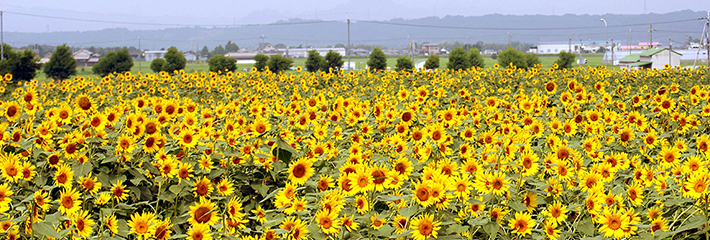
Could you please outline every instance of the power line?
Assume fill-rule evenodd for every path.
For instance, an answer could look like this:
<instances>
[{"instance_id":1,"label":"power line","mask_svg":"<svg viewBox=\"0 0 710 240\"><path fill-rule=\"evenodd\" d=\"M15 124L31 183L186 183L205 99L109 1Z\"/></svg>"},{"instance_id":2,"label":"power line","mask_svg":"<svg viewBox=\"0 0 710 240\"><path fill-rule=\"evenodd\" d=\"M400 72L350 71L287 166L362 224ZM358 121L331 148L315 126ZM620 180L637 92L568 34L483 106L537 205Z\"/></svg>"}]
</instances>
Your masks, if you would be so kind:
<instances>
[{"instance_id":1,"label":"power line","mask_svg":"<svg viewBox=\"0 0 710 240\"><path fill-rule=\"evenodd\" d=\"M527 31L552 30L561 30L584 29L597 29L604 28L604 26L595 26L573 27L562 27L540 28L516 28L494 27L472 27L452 26L436 25L414 24L405 23L387 22L379 21L359 20L355 20L359 22L388 25L403 26L414 27L437 28L451 29L472 30L504 30ZM696 18L692 19L688 19L671 21L633 24L615 25L607 27L624 27L639 26L643 26L651 24L662 24L677 23L702 20L705 18Z\"/></svg>"}]
</instances>

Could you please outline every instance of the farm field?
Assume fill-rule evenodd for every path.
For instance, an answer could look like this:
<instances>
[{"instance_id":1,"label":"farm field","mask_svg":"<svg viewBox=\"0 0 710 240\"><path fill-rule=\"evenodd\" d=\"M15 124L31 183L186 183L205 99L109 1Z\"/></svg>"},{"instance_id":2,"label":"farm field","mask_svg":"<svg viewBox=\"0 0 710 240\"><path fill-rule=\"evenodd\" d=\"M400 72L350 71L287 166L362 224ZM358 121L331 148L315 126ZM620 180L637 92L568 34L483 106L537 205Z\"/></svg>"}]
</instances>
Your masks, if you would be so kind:
<instances>
[{"instance_id":1,"label":"farm field","mask_svg":"<svg viewBox=\"0 0 710 240\"><path fill-rule=\"evenodd\" d=\"M280 74L269 72L231 72L221 75L205 71L208 66L196 64L179 73L138 74L134 71L100 78L81 76L59 82L35 80L14 88L11 75L4 76L0 109L0 173L0 236L10 239L365 239L679 239L707 239L710 228L710 105L709 68L636 71L610 71L603 67L553 68L551 58L540 58L545 68L528 70L494 67L493 59L486 59L487 68L462 71L376 72L360 71L320 72L290 71Z\"/></svg>"}]
</instances>

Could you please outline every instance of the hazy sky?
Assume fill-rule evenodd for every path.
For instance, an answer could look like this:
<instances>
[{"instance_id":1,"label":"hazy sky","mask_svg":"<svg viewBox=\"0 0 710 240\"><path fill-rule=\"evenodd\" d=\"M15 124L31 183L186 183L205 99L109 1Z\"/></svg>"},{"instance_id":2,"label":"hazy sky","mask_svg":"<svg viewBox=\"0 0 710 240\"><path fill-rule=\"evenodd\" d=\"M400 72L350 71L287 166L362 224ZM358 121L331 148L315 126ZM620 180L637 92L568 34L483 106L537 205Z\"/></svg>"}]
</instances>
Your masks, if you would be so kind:
<instances>
[{"instance_id":1,"label":"hazy sky","mask_svg":"<svg viewBox=\"0 0 710 240\"><path fill-rule=\"evenodd\" d=\"M310 0L300 1L278 0L242 1L212 0L193 1L183 0L125 0L117 1L95 0L75 0L71 1L51 0L25 0L7 1L0 1L0 10L8 12L5 16L5 30L27 32L100 30L104 28L123 27L130 29L153 29L162 27L101 23L87 23L17 15L10 12L113 21L174 23L187 24L243 24L266 23L293 18L335 20L352 19L384 20L401 17L406 19L450 15L477 16L496 13L521 15L532 14L554 15L573 14L628 14L661 13L690 9L696 11L710 10L710 0L679 0L675 1L645 0L598 0L590 1L554 0L509 0L487 1L463 0L382 0Z\"/></svg>"}]
</instances>

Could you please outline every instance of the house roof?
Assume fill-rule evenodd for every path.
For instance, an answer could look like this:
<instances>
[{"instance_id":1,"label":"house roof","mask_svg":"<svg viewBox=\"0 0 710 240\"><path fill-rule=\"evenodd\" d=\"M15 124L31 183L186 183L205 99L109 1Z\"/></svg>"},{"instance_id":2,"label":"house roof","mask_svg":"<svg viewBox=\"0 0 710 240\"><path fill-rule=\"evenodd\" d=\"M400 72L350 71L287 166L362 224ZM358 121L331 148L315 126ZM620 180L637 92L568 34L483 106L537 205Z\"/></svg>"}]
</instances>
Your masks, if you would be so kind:
<instances>
[{"instance_id":1,"label":"house roof","mask_svg":"<svg viewBox=\"0 0 710 240\"><path fill-rule=\"evenodd\" d=\"M636 62L640 61L640 54L631 54L627 56L620 59L619 58L619 62Z\"/></svg>"},{"instance_id":2,"label":"house roof","mask_svg":"<svg viewBox=\"0 0 710 240\"><path fill-rule=\"evenodd\" d=\"M628 64L630 66L641 66L645 65L652 64L652 62L637 62Z\"/></svg>"},{"instance_id":3,"label":"house roof","mask_svg":"<svg viewBox=\"0 0 710 240\"><path fill-rule=\"evenodd\" d=\"M651 56L656 54L665 50L668 50L668 48L652 48L645 51L640 54L642 56ZM677 54L681 55L683 54L678 53L678 52L671 50L673 52Z\"/></svg>"}]
</instances>

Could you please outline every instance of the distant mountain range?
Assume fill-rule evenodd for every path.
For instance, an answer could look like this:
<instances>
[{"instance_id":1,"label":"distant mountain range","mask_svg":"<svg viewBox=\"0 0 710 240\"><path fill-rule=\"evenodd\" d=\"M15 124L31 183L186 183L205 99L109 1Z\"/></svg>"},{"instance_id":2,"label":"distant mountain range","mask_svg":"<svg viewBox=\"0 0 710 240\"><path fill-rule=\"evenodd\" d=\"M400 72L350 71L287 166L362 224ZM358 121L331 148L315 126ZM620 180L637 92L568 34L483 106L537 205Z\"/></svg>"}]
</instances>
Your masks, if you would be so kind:
<instances>
[{"instance_id":1,"label":"distant mountain range","mask_svg":"<svg viewBox=\"0 0 710 240\"><path fill-rule=\"evenodd\" d=\"M575 15L569 14L560 16L536 15L506 15L496 14L480 16L461 16L431 17L415 19L394 19L382 21L371 21L351 19L350 28L350 38L353 45L362 44L383 46L393 48L405 48L411 40L419 44L427 42L434 43L450 42L475 43L479 41L505 43L509 41L517 41L526 43L570 41L604 41L605 35L617 42L627 43L630 36L632 44L650 41L649 24L654 22L652 36L654 42L660 42L667 47L670 38L674 46L681 46L688 37L700 38L705 20L698 20L706 16L706 12L687 10L660 14L623 15L619 14L591 15ZM205 45L211 50L218 45L224 45L229 39L239 46L253 49L262 41L274 44L282 43L288 46L310 46L321 47L347 43L348 34L346 21L330 21L299 19L279 21L274 25L248 25L225 27L179 27L156 30L130 30L123 28L116 28L94 31L52 32L40 33L4 32L4 41L18 47L34 44L56 45L66 43L74 47L105 47L138 46L140 37L141 49L157 49L175 46L183 51L200 50ZM602 17L609 24L605 29ZM256 13L253 17L268 13Z\"/></svg>"}]
</instances>

